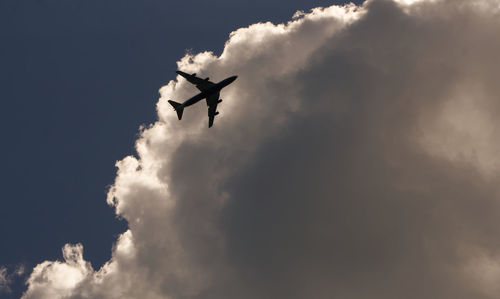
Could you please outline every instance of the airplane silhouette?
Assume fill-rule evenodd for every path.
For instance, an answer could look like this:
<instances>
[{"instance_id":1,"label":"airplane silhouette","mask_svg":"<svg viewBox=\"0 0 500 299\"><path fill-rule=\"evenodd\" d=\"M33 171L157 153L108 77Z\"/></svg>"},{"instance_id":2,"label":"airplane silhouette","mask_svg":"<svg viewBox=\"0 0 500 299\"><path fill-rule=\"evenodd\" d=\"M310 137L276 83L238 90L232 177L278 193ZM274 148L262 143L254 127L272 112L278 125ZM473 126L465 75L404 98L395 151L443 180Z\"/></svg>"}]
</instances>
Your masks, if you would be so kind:
<instances>
[{"instance_id":1,"label":"airplane silhouette","mask_svg":"<svg viewBox=\"0 0 500 299\"><path fill-rule=\"evenodd\" d=\"M187 79L190 83L194 84L200 91L200 93L196 95L182 103L174 102L176 101L168 100L168 101L173 107L177 113L178 119L181 120L184 108L192 105L205 98L208 108L208 115L209 119L208 128L212 127L214 120L215 116L219 114L217 111L217 105L222 102L222 99L219 99L221 89L225 87L230 84L236 80L237 76L232 76L225 79L217 83L211 82L208 77L204 79L196 77L196 73L191 74L191 75L181 71L176 71L176 73L182 76Z\"/></svg>"}]
</instances>

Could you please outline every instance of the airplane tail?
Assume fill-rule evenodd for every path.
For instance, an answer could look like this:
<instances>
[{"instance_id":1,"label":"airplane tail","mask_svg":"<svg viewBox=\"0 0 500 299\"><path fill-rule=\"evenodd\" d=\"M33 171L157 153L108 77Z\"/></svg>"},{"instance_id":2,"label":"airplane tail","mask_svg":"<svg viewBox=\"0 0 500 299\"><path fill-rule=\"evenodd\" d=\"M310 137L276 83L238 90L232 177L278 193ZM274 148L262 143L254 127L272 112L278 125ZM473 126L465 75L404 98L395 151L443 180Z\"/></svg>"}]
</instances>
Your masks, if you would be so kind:
<instances>
[{"instance_id":1,"label":"airplane tail","mask_svg":"<svg viewBox=\"0 0 500 299\"><path fill-rule=\"evenodd\" d=\"M176 111L178 116L178 119L181 120L183 112L184 106L180 103L170 100L167 101L173 106L173 107Z\"/></svg>"}]
</instances>

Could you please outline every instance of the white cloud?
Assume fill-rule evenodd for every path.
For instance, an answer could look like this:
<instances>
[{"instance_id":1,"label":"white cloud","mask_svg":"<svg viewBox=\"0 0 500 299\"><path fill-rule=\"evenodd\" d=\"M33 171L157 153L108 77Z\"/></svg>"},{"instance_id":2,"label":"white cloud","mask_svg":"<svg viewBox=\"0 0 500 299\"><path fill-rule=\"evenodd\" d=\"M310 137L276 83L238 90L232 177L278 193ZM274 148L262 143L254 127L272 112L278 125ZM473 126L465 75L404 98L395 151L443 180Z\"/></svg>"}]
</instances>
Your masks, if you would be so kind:
<instances>
[{"instance_id":1,"label":"white cloud","mask_svg":"<svg viewBox=\"0 0 500 299\"><path fill-rule=\"evenodd\" d=\"M89 275L93 272L90 263L83 260L83 246L80 244L73 245L67 244L62 248L64 262L57 261L53 262L46 261L36 266L33 270L30 277L27 281L30 287L25 296L39 298L60 298L70 296L75 287L85 279Z\"/></svg>"},{"instance_id":2,"label":"white cloud","mask_svg":"<svg viewBox=\"0 0 500 299\"><path fill-rule=\"evenodd\" d=\"M14 269L14 271L10 273L9 272L7 268L8 267L2 266L0 264L0 294L3 293L11 293L12 289L11 288L12 283L16 281L15 280L24 275L25 267L24 265L20 264Z\"/></svg>"},{"instance_id":3,"label":"white cloud","mask_svg":"<svg viewBox=\"0 0 500 299\"><path fill-rule=\"evenodd\" d=\"M21 276L25 274L25 266L22 264L18 265L15 269L14 274L16 276Z\"/></svg>"},{"instance_id":4,"label":"white cloud","mask_svg":"<svg viewBox=\"0 0 500 299\"><path fill-rule=\"evenodd\" d=\"M66 245L63 250L64 261L44 262L33 268L24 298L437 298L494 298L499 249L498 153L497 130L499 50L500 25L491 1L424 1L404 7L390 0L371 0L363 6L334 6L297 14L288 24L261 23L233 31L220 58L209 52L186 56L177 63L180 69L218 80L236 73L240 78L222 92L223 103L213 128L207 129L206 108L201 103L186 110L180 122L166 100L182 101L197 91L181 77L161 88L157 107L159 122L143 129L136 145L138 156L119 160L116 180L108 195L108 201L130 225L115 244L111 260L96 272L83 258L83 245Z\"/></svg>"},{"instance_id":5,"label":"white cloud","mask_svg":"<svg viewBox=\"0 0 500 299\"><path fill-rule=\"evenodd\" d=\"M7 268L3 266L0 266L0 293L5 292L10 292L10 285L11 281L7 273Z\"/></svg>"}]
</instances>

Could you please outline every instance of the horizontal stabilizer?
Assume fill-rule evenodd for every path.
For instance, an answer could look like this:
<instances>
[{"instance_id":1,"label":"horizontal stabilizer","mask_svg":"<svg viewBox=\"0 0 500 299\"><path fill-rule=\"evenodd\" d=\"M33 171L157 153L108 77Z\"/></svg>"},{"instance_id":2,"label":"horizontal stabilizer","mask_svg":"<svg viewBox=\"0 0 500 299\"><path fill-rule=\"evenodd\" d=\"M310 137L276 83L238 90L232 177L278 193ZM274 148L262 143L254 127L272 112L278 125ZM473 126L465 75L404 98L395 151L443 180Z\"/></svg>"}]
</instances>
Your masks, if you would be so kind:
<instances>
[{"instance_id":1,"label":"horizontal stabilizer","mask_svg":"<svg viewBox=\"0 0 500 299\"><path fill-rule=\"evenodd\" d=\"M178 116L178 119L181 120L183 112L184 106L180 103L170 100L167 101L173 106L173 107L176 111Z\"/></svg>"},{"instance_id":2,"label":"horizontal stabilizer","mask_svg":"<svg viewBox=\"0 0 500 299\"><path fill-rule=\"evenodd\" d=\"M188 78L192 76L195 77L196 75L196 73L189 74L181 71L176 71L176 73L186 78Z\"/></svg>"}]
</instances>

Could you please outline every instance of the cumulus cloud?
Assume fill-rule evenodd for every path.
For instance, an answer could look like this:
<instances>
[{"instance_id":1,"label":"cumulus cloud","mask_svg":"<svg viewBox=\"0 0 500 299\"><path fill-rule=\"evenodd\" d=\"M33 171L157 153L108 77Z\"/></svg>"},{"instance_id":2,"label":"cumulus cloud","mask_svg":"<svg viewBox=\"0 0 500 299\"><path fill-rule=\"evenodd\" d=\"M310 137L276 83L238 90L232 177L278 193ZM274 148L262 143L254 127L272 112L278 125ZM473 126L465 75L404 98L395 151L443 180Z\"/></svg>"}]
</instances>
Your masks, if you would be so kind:
<instances>
[{"instance_id":1,"label":"cumulus cloud","mask_svg":"<svg viewBox=\"0 0 500 299\"><path fill-rule=\"evenodd\" d=\"M308 13L298 12L288 24L261 23L233 31L220 57L208 52L184 56L178 63L179 69L217 80L237 73L239 79L221 92L223 100L214 128L207 129L206 108L201 104L187 108L180 122L166 100L184 100L197 91L180 77L160 89L161 97L157 104L158 122L142 129L136 144L137 157L127 157L117 163L117 178L106 199L130 225L113 247L111 260L96 271L83 258L83 245L66 245L63 249L64 261L45 261L33 269L23 298L441 298L497 298L500 278L500 231L498 111L500 54L498 4L487 0L396 1L372 0L359 7L352 5L317 8Z\"/></svg>"}]
</instances>

